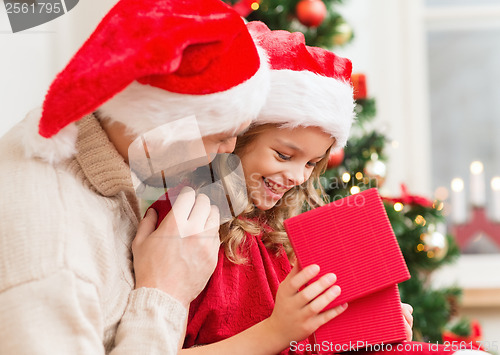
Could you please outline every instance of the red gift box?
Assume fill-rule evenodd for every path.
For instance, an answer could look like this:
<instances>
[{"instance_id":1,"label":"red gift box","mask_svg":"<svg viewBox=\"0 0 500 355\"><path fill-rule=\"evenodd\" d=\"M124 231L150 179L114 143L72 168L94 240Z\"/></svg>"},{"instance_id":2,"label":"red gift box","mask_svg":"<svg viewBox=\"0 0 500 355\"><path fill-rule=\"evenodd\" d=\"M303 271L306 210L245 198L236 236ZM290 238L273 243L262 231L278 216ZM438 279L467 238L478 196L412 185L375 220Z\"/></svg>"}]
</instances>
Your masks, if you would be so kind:
<instances>
[{"instance_id":1,"label":"red gift box","mask_svg":"<svg viewBox=\"0 0 500 355\"><path fill-rule=\"evenodd\" d=\"M345 349L362 348L370 345L403 341L406 337L400 299L397 283L410 279L410 275L388 218L382 201L376 189L370 189L288 219L283 223L296 254L298 263L301 268L317 263L322 270L313 282L323 275L332 272L337 275L337 284L341 289L341 295L328 306L324 310L346 303L350 304L346 311L318 329L310 339L318 344L326 344L337 352Z\"/></svg>"}]
</instances>

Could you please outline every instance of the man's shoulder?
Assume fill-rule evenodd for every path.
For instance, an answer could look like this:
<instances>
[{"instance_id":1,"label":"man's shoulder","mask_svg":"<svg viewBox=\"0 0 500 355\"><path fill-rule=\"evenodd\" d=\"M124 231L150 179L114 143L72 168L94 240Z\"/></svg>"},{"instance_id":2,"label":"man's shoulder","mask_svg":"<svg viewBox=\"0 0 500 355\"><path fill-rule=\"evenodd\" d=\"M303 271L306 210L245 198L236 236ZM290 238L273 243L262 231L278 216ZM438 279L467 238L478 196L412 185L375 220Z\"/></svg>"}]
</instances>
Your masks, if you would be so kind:
<instances>
[{"instance_id":1,"label":"man's shoulder","mask_svg":"<svg viewBox=\"0 0 500 355\"><path fill-rule=\"evenodd\" d=\"M90 278L99 273L98 266L94 261L96 252L101 246L97 242L101 237L102 243L106 242L103 231L109 230L109 219L112 213L107 210L99 197L82 183L82 179L67 168L67 164L52 164L37 158L25 156L21 143L15 139L15 134L8 134L0 139L0 195L2 199L0 207L0 255L0 290L25 282L43 278L62 269L69 269L80 275L87 274Z\"/></svg>"},{"instance_id":2,"label":"man's shoulder","mask_svg":"<svg viewBox=\"0 0 500 355\"><path fill-rule=\"evenodd\" d=\"M65 194L76 191L83 188L82 183L74 176L69 173L63 164L51 164L35 157L30 157L26 155L21 142L15 139L16 135L9 133L0 138L0 193L3 199L2 207L10 209L21 205L25 212L29 212L33 210L38 210L45 205L50 205L52 209L57 205L57 201ZM38 204L39 208L32 206L27 205ZM34 209L26 207L35 207Z\"/></svg>"}]
</instances>

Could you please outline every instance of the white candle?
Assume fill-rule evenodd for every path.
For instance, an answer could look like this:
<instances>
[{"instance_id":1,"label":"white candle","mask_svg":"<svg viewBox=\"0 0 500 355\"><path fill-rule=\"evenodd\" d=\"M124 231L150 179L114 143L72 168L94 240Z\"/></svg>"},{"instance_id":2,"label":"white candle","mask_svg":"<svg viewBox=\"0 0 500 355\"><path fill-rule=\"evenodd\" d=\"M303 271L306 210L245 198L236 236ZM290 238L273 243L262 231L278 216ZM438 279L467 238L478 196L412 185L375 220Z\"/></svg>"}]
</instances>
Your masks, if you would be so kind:
<instances>
[{"instance_id":1,"label":"white candle","mask_svg":"<svg viewBox=\"0 0 500 355\"><path fill-rule=\"evenodd\" d=\"M464 188L464 184L463 180L459 178L452 179L451 185L452 195L451 193L452 215L452 221L456 224L462 224L466 222L467 218L467 212L465 194Z\"/></svg>"},{"instance_id":2,"label":"white candle","mask_svg":"<svg viewBox=\"0 0 500 355\"><path fill-rule=\"evenodd\" d=\"M492 202L492 211L491 216L493 221L498 222L500 222L500 177L497 176L492 179L491 182L492 196L491 194Z\"/></svg>"},{"instance_id":3,"label":"white candle","mask_svg":"<svg viewBox=\"0 0 500 355\"><path fill-rule=\"evenodd\" d=\"M470 178L470 196L472 205L475 206L481 207L485 205L486 198L485 189L485 184L484 169L483 164L479 161L475 161L471 163L470 168L471 175Z\"/></svg>"}]
</instances>

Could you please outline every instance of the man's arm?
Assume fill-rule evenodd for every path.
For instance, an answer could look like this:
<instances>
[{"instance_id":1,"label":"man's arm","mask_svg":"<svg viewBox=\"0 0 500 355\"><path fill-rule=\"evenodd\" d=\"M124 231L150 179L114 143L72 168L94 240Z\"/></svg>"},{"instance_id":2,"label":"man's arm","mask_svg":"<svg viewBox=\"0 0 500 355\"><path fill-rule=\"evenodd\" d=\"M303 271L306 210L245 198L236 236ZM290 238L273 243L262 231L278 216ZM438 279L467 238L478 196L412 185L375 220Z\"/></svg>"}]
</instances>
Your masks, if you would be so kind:
<instances>
[{"instance_id":1,"label":"man's arm","mask_svg":"<svg viewBox=\"0 0 500 355\"><path fill-rule=\"evenodd\" d=\"M148 288L141 288L133 291L130 295L128 305L119 325L115 340L115 347L110 354L114 355L131 354L177 354L180 342L184 333L185 321L187 317L187 310L180 302L160 290Z\"/></svg>"},{"instance_id":2,"label":"man's arm","mask_svg":"<svg viewBox=\"0 0 500 355\"><path fill-rule=\"evenodd\" d=\"M73 273L67 270L59 270L50 276L24 283L0 292L0 342L3 354L105 354L102 340L104 325L95 287L91 284L78 279Z\"/></svg>"},{"instance_id":3,"label":"man's arm","mask_svg":"<svg viewBox=\"0 0 500 355\"><path fill-rule=\"evenodd\" d=\"M9 354L74 354L91 355L105 354L103 342L104 325L102 312L96 289L92 284L78 278L71 271L61 270L46 278L21 284L0 293L0 341L2 353ZM176 354L182 334L187 311L182 304L165 293L155 289L141 288L132 292L129 298L128 304L117 331L114 350L110 353L114 355L133 354Z\"/></svg>"},{"instance_id":4,"label":"man's arm","mask_svg":"<svg viewBox=\"0 0 500 355\"><path fill-rule=\"evenodd\" d=\"M156 231L157 217L156 211L150 209L140 224L132 246L134 261L136 288L130 295L128 306L118 329L113 354L132 353L157 354L176 354L182 345L185 329L189 304L204 288L216 265L219 247L218 228L220 219L218 209L210 204L208 197L204 195L195 196L195 191L185 187L171 209Z\"/></svg>"}]
</instances>

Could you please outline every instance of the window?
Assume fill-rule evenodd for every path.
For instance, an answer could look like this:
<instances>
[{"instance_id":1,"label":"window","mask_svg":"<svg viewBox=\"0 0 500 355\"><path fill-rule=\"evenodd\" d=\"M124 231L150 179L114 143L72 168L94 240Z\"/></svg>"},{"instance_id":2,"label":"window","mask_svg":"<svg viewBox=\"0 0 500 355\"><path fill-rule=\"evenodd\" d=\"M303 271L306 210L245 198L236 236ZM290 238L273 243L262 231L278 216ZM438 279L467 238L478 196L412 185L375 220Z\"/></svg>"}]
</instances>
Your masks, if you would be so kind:
<instances>
[{"instance_id":1,"label":"window","mask_svg":"<svg viewBox=\"0 0 500 355\"><path fill-rule=\"evenodd\" d=\"M431 122L431 161L432 187L449 189L452 179L458 177L464 180L466 200L470 201L470 179L469 164L473 161L480 160L484 166L486 201L485 207L488 217L499 213L500 205L495 205L490 183L492 178L500 175L500 65L500 4L499 0L426 0L426 22L429 94ZM465 249L465 253L500 253L500 237L478 233ZM468 217L472 218L472 212L468 210Z\"/></svg>"}]
</instances>

